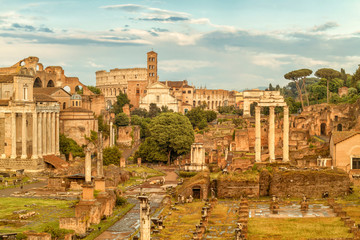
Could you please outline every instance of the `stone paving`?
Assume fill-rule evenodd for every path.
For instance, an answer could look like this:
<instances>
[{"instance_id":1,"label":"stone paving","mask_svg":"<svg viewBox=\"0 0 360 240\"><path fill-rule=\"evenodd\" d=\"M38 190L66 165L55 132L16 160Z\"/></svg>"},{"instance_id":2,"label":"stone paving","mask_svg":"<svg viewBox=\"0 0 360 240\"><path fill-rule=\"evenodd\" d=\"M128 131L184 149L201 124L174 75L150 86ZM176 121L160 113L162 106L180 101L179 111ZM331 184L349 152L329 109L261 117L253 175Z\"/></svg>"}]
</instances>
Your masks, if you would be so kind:
<instances>
[{"instance_id":1,"label":"stone paving","mask_svg":"<svg viewBox=\"0 0 360 240\"><path fill-rule=\"evenodd\" d=\"M237 221L238 217L237 216L236 211L239 205L239 201L219 201L213 210L210 216L206 234L205 239L233 239Z\"/></svg>"},{"instance_id":2,"label":"stone paving","mask_svg":"<svg viewBox=\"0 0 360 240\"><path fill-rule=\"evenodd\" d=\"M152 215L159 207L166 193L163 187L157 184L151 185L147 182L131 190L132 191L127 191L125 195L128 196L128 201L136 205L123 217L112 226L103 233L96 238L96 240L113 240L128 239L140 226L140 220L139 201L135 198L141 191L149 195L150 201L151 211ZM172 184L176 183L177 174L172 170L168 171L165 170L167 175L165 176L166 184ZM154 179L159 179L162 177L155 177Z\"/></svg>"},{"instance_id":3,"label":"stone paving","mask_svg":"<svg viewBox=\"0 0 360 240\"><path fill-rule=\"evenodd\" d=\"M256 204L251 204L250 207L249 218L257 217L261 217L280 218L287 218L310 217L336 217L336 215L329 206L321 204L309 204L309 210L306 212L301 212L299 203L293 203L286 205L280 205L279 214L271 214L269 208L270 203L258 203Z\"/></svg>"}]
</instances>

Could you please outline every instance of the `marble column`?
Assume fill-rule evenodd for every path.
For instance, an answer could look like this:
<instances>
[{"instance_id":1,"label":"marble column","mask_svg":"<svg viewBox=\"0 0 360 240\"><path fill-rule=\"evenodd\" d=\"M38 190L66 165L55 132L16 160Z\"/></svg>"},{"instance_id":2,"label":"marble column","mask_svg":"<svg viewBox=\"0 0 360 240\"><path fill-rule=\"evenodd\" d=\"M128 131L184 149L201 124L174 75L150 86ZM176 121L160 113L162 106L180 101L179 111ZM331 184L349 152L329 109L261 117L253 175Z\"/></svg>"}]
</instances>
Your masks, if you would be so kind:
<instances>
[{"instance_id":1,"label":"marble column","mask_svg":"<svg viewBox=\"0 0 360 240\"><path fill-rule=\"evenodd\" d=\"M97 176L101 178L103 177L103 152L102 147L103 149L103 143L102 132L99 132L98 136L99 142L98 156L97 161Z\"/></svg>"},{"instance_id":2,"label":"marble column","mask_svg":"<svg viewBox=\"0 0 360 240\"><path fill-rule=\"evenodd\" d=\"M51 131L52 129L51 134L51 154L55 154L56 150L56 125L55 112L52 112L51 115Z\"/></svg>"},{"instance_id":3,"label":"marble column","mask_svg":"<svg viewBox=\"0 0 360 240\"><path fill-rule=\"evenodd\" d=\"M45 112L43 112L43 121L42 125L43 124L42 138L43 148L42 146L43 151L43 155L47 155L47 113Z\"/></svg>"},{"instance_id":4,"label":"marble column","mask_svg":"<svg viewBox=\"0 0 360 240\"><path fill-rule=\"evenodd\" d=\"M270 109L269 122L268 140L268 145L270 158L270 162L274 162L275 160L275 117L274 108L276 107L270 106L269 109Z\"/></svg>"},{"instance_id":5,"label":"marble column","mask_svg":"<svg viewBox=\"0 0 360 240\"><path fill-rule=\"evenodd\" d=\"M150 210L150 206L148 197L142 195L137 197L140 201L140 239L143 240L150 240L151 238L151 229Z\"/></svg>"},{"instance_id":6,"label":"marble column","mask_svg":"<svg viewBox=\"0 0 360 240\"><path fill-rule=\"evenodd\" d=\"M33 115L32 121L33 125L33 131L32 136L33 134L32 145L32 150L33 150L31 159L37 159L38 157L38 144L37 146L38 138L38 132L37 128L38 124L37 114L36 109L35 112L31 115Z\"/></svg>"},{"instance_id":7,"label":"marble column","mask_svg":"<svg viewBox=\"0 0 360 240\"><path fill-rule=\"evenodd\" d=\"M289 161L289 110L288 106L284 106L284 118L283 135L283 161L285 162Z\"/></svg>"},{"instance_id":8,"label":"marble column","mask_svg":"<svg viewBox=\"0 0 360 240\"><path fill-rule=\"evenodd\" d=\"M42 117L42 113L40 112L38 114L39 116L38 121L37 125L38 123L38 133L37 131L38 137L38 157L42 158L43 150L42 151L43 147L42 149L43 144L42 127L43 118Z\"/></svg>"},{"instance_id":9,"label":"marble column","mask_svg":"<svg viewBox=\"0 0 360 240\"><path fill-rule=\"evenodd\" d=\"M255 161L257 162L261 162L261 123L260 119L261 119L260 113L261 107L257 106L255 108Z\"/></svg>"},{"instance_id":10,"label":"marble column","mask_svg":"<svg viewBox=\"0 0 360 240\"><path fill-rule=\"evenodd\" d=\"M90 150L86 149L85 150L85 182L86 184L90 184L91 182L91 154Z\"/></svg>"},{"instance_id":11,"label":"marble column","mask_svg":"<svg viewBox=\"0 0 360 240\"><path fill-rule=\"evenodd\" d=\"M46 115L46 129L47 127L46 136L47 140L45 141L47 142L46 151L47 155L50 155L51 153L51 117L50 112L47 112Z\"/></svg>"},{"instance_id":12,"label":"marble column","mask_svg":"<svg viewBox=\"0 0 360 240\"><path fill-rule=\"evenodd\" d=\"M14 112L11 113L12 123L12 133L11 135L12 139L11 152L11 156L9 156L13 159L15 159L17 157L16 152L16 137L17 139L16 132L16 113Z\"/></svg>"},{"instance_id":13,"label":"marble column","mask_svg":"<svg viewBox=\"0 0 360 240\"><path fill-rule=\"evenodd\" d=\"M113 124L114 123L110 122L110 143L109 144L111 148L113 145Z\"/></svg>"},{"instance_id":14,"label":"marble column","mask_svg":"<svg viewBox=\"0 0 360 240\"><path fill-rule=\"evenodd\" d=\"M56 113L56 132L55 136L56 134L55 139L55 154L58 156L60 156L59 143L59 133L60 129L59 120L59 113Z\"/></svg>"},{"instance_id":15,"label":"marble column","mask_svg":"<svg viewBox=\"0 0 360 240\"><path fill-rule=\"evenodd\" d=\"M26 114L24 111L22 114L22 150L21 159L26 159L27 157L27 136L26 119Z\"/></svg>"}]
</instances>

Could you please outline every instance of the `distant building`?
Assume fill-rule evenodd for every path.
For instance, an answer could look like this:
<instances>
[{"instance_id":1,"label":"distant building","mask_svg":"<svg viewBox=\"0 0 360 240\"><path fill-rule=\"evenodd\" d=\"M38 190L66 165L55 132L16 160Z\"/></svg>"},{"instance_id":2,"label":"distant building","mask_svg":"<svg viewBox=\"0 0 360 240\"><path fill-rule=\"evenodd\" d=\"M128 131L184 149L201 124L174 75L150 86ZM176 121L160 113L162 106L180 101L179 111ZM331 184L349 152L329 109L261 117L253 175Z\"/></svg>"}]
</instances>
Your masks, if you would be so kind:
<instances>
[{"instance_id":1,"label":"distant building","mask_svg":"<svg viewBox=\"0 0 360 240\"><path fill-rule=\"evenodd\" d=\"M147 53L147 68L112 69L108 72L102 70L96 72L96 85L104 94L107 108L110 108L115 101L120 92L127 94L130 101L134 108L144 107L146 103L146 107L147 109L150 103L155 103L158 107L162 107L163 102L157 102L156 91L160 91L160 88L157 89L151 88L155 86L159 87L161 85L152 85L155 83L159 83L159 77L157 73L158 65L158 56L156 52L152 51ZM197 89L193 86L190 86L186 80L181 81L163 81L160 83L170 89L170 95L177 99L178 103L177 112L185 113L195 107L205 105L207 109L216 110L221 106L228 106L235 105L235 91L230 91L218 89L213 90L204 88ZM175 101L171 100L171 102L169 96L165 98L170 101L172 106L174 106ZM164 96L168 95L167 90L165 95L162 95L165 91L162 86L161 96ZM149 94L152 96L147 96Z\"/></svg>"}]
</instances>

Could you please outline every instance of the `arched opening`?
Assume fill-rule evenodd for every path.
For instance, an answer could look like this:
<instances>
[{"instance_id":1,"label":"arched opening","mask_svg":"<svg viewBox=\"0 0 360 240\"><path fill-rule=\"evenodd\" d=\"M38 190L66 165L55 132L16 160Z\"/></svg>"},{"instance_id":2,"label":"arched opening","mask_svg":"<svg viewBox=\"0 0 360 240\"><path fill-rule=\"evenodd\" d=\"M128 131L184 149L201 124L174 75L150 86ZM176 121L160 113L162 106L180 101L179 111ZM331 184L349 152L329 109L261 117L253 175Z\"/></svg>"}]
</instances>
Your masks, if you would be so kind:
<instances>
[{"instance_id":1,"label":"arched opening","mask_svg":"<svg viewBox=\"0 0 360 240\"><path fill-rule=\"evenodd\" d=\"M321 129L320 128L321 132L321 135L326 135L326 124L324 123L322 123L320 127Z\"/></svg>"},{"instance_id":2,"label":"arched opening","mask_svg":"<svg viewBox=\"0 0 360 240\"><path fill-rule=\"evenodd\" d=\"M79 85L75 87L75 92L78 94L83 94L83 87L80 85Z\"/></svg>"},{"instance_id":3,"label":"arched opening","mask_svg":"<svg viewBox=\"0 0 360 240\"><path fill-rule=\"evenodd\" d=\"M55 85L53 81L54 80L49 80L47 84L47 87L55 87Z\"/></svg>"},{"instance_id":4,"label":"arched opening","mask_svg":"<svg viewBox=\"0 0 360 240\"><path fill-rule=\"evenodd\" d=\"M115 87L114 92L115 97L116 95L116 93L117 91Z\"/></svg>"},{"instance_id":5,"label":"arched opening","mask_svg":"<svg viewBox=\"0 0 360 240\"><path fill-rule=\"evenodd\" d=\"M64 102L63 105L63 109L66 109L66 102Z\"/></svg>"},{"instance_id":6,"label":"arched opening","mask_svg":"<svg viewBox=\"0 0 360 240\"><path fill-rule=\"evenodd\" d=\"M337 131L342 131L343 127L342 128L342 124L338 124L337 127Z\"/></svg>"},{"instance_id":7,"label":"arched opening","mask_svg":"<svg viewBox=\"0 0 360 240\"><path fill-rule=\"evenodd\" d=\"M196 101L194 99L193 103L193 107L196 107Z\"/></svg>"},{"instance_id":8,"label":"arched opening","mask_svg":"<svg viewBox=\"0 0 360 240\"><path fill-rule=\"evenodd\" d=\"M67 92L70 93L71 92L71 88L69 86L65 86L63 89Z\"/></svg>"},{"instance_id":9,"label":"arched opening","mask_svg":"<svg viewBox=\"0 0 360 240\"><path fill-rule=\"evenodd\" d=\"M196 186L192 188L192 195L194 199L201 199L201 188L198 186Z\"/></svg>"},{"instance_id":10,"label":"arched opening","mask_svg":"<svg viewBox=\"0 0 360 240\"><path fill-rule=\"evenodd\" d=\"M25 62L23 61L21 61L20 64L20 66L25 66Z\"/></svg>"},{"instance_id":11,"label":"arched opening","mask_svg":"<svg viewBox=\"0 0 360 240\"><path fill-rule=\"evenodd\" d=\"M42 80L41 82L40 78L36 78L33 85L34 88L41 88L42 86Z\"/></svg>"}]
</instances>

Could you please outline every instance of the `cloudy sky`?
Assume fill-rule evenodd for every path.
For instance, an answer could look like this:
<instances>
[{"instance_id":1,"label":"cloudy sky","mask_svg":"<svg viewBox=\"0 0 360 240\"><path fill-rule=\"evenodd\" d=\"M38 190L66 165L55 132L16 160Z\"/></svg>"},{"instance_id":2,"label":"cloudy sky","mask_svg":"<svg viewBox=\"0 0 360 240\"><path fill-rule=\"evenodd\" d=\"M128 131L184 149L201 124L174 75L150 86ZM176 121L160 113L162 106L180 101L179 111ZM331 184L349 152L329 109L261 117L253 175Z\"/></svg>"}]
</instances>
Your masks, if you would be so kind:
<instances>
[{"instance_id":1,"label":"cloudy sky","mask_svg":"<svg viewBox=\"0 0 360 240\"><path fill-rule=\"evenodd\" d=\"M266 86L270 83L284 85L288 82L282 76L287 72L301 68L309 68L315 71L321 67L343 68L352 75L360 62L360 1L356 0L223 0L139 0L126 1L122 0L44 1L18 0L0 0L0 67L9 66L28 56L37 56L45 66L58 65L63 67L67 76L77 76L84 84L95 85L95 71L117 68L146 67L146 52L153 50L158 53L158 64L160 80L170 80L174 81L186 79L197 87L218 88L233 90Z\"/></svg>"}]
</instances>

